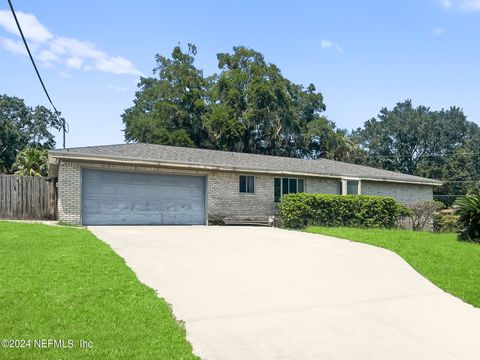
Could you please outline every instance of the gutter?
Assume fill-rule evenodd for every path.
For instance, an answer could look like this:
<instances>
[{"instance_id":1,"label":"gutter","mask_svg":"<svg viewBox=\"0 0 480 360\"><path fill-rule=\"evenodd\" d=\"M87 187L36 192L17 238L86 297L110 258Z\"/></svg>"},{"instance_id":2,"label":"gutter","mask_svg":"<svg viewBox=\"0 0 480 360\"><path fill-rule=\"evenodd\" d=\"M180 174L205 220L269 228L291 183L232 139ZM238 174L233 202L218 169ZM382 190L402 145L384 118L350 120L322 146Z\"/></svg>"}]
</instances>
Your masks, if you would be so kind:
<instances>
[{"instance_id":1,"label":"gutter","mask_svg":"<svg viewBox=\"0 0 480 360\"><path fill-rule=\"evenodd\" d=\"M429 182L401 180L396 179L361 177L354 175L324 174L313 173L275 170L264 170L235 167L233 166L222 166L198 164L194 164L183 162L168 162L149 159L142 160L104 155L100 157L96 155L87 155L67 153L63 151L49 151L49 158L78 161L125 164L144 165L160 167L164 167L181 169L200 170L218 171L239 172L245 172L259 174L286 175L304 177L312 177L359 180L368 181L398 183L437 186L441 186L443 182L432 180Z\"/></svg>"}]
</instances>

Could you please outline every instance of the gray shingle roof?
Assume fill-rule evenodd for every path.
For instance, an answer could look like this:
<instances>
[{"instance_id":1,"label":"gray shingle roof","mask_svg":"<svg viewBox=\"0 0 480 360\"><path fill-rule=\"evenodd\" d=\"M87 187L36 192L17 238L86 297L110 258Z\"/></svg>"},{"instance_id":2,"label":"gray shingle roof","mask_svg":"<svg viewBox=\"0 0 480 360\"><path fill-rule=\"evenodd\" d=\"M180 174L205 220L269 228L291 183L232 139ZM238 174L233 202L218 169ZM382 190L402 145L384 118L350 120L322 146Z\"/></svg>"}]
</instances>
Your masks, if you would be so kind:
<instances>
[{"instance_id":1,"label":"gray shingle roof","mask_svg":"<svg viewBox=\"0 0 480 360\"><path fill-rule=\"evenodd\" d=\"M61 158L65 156L71 157L79 156L133 161L140 160L154 162L163 162L194 166L207 166L215 168L226 168L234 170L255 170L261 172L278 172L310 174L314 176L338 176L366 178L389 181L420 183L440 185L440 181L364 166L324 159L311 160L232 152L149 144L136 143L126 144L72 148L69 149L50 151L50 155Z\"/></svg>"}]
</instances>

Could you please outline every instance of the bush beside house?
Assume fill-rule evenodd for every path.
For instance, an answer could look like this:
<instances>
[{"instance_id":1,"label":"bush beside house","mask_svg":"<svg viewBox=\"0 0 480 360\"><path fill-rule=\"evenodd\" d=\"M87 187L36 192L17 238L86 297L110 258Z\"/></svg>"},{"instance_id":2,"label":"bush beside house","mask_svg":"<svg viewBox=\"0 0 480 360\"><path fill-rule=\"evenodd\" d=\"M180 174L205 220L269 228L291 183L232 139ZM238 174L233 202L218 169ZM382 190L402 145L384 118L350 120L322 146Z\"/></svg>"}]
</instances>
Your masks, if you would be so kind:
<instances>
[{"instance_id":1,"label":"bush beside house","mask_svg":"<svg viewBox=\"0 0 480 360\"><path fill-rule=\"evenodd\" d=\"M407 208L393 199L388 197L357 195L340 195L318 194L298 193L283 196L279 205L279 215L281 218L283 226L290 228L302 228L308 226L338 226L359 227L366 228L370 227L377 228L391 228L395 227L398 221L402 216L406 216L409 212Z\"/></svg>"},{"instance_id":2,"label":"bush beside house","mask_svg":"<svg viewBox=\"0 0 480 360\"><path fill-rule=\"evenodd\" d=\"M458 215L454 215L450 213L438 212L433 217L433 232L457 232L459 228L458 223L459 217Z\"/></svg>"},{"instance_id":3,"label":"bush beside house","mask_svg":"<svg viewBox=\"0 0 480 360\"><path fill-rule=\"evenodd\" d=\"M409 228L415 231L431 231L435 226L435 214L445 206L442 203L437 201L420 201L412 204L408 204L407 207L409 210Z\"/></svg>"}]
</instances>

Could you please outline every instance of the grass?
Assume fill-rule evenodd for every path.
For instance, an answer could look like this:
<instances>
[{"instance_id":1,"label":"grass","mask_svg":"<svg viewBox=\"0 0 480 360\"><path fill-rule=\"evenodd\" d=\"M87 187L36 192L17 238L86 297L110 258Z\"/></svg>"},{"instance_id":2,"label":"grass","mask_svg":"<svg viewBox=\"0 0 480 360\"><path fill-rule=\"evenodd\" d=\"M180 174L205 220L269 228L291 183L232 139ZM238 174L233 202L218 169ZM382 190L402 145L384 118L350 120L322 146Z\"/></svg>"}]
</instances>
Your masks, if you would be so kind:
<instances>
[{"instance_id":1,"label":"grass","mask_svg":"<svg viewBox=\"0 0 480 360\"><path fill-rule=\"evenodd\" d=\"M416 232L407 230L371 229L345 228L308 227L306 232L328 235L385 248L393 251L399 255L421 274L442 289L470 304L480 308L480 245L458 241L455 233L440 233Z\"/></svg>"},{"instance_id":2,"label":"grass","mask_svg":"<svg viewBox=\"0 0 480 360\"><path fill-rule=\"evenodd\" d=\"M75 348L34 348L31 342L31 348L0 348L0 359L197 359L186 339L185 329L173 317L171 310L165 301L157 297L153 290L140 283L134 274L110 248L85 229L9 222L0 222L0 339L61 339L74 341ZM78 347L79 340L92 341L92 349Z\"/></svg>"}]
</instances>

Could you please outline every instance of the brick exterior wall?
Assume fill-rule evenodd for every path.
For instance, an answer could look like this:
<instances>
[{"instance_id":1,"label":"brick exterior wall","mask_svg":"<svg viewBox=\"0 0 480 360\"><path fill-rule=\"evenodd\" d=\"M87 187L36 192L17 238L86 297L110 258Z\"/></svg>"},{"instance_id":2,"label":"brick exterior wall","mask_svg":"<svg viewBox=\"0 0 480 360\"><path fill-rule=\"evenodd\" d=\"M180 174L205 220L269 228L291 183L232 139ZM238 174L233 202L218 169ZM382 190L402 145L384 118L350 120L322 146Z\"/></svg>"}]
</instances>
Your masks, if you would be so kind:
<instances>
[{"instance_id":1,"label":"brick exterior wall","mask_svg":"<svg viewBox=\"0 0 480 360\"><path fill-rule=\"evenodd\" d=\"M58 211L59 221L71 224L81 224L81 175L79 163L69 162L61 162L59 167L58 180Z\"/></svg>"},{"instance_id":2,"label":"brick exterior wall","mask_svg":"<svg viewBox=\"0 0 480 360\"><path fill-rule=\"evenodd\" d=\"M362 194L366 195L381 196L388 196L392 197L398 201L404 203L414 203L420 201L433 201L433 186L411 184L389 183L384 182L362 181L361 188Z\"/></svg>"},{"instance_id":3,"label":"brick exterior wall","mask_svg":"<svg viewBox=\"0 0 480 360\"><path fill-rule=\"evenodd\" d=\"M314 178L310 177L305 179L306 192L310 193L319 194L338 194L338 183L341 179L323 178Z\"/></svg>"},{"instance_id":4,"label":"brick exterior wall","mask_svg":"<svg viewBox=\"0 0 480 360\"><path fill-rule=\"evenodd\" d=\"M207 209L209 221L221 220L229 216L270 216L276 213L276 204L274 200L274 180L275 176L243 173L240 175L255 175L255 194L239 193L239 173L214 171L203 171L181 170L153 167L92 163L85 162L59 161L58 202L59 220L71 224L81 224L81 168L89 168L158 173L202 175L207 176ZM372 182L362 181L362 194L371 195L382 195L391 196L399 201L407 203L423 200L432 200L432 186ZM337 185L339 179L309 177L305 179L306 192L336 194L338 190Z\"/></svg>"},{"instance_id":5,"label":"brick exterior wall","mask_svg":"<svg viewBox=\"0 0 480 360\"><path fill-rule=\"evenodd\" d=\"M210 221L220 220L228 216L270 216L275 214L276 205L274 202L274 176L243 173L213 172L208 174L208 216ZM239 175L255 175L255 193L239 193Z\"/></svg>"}]
</instances>

